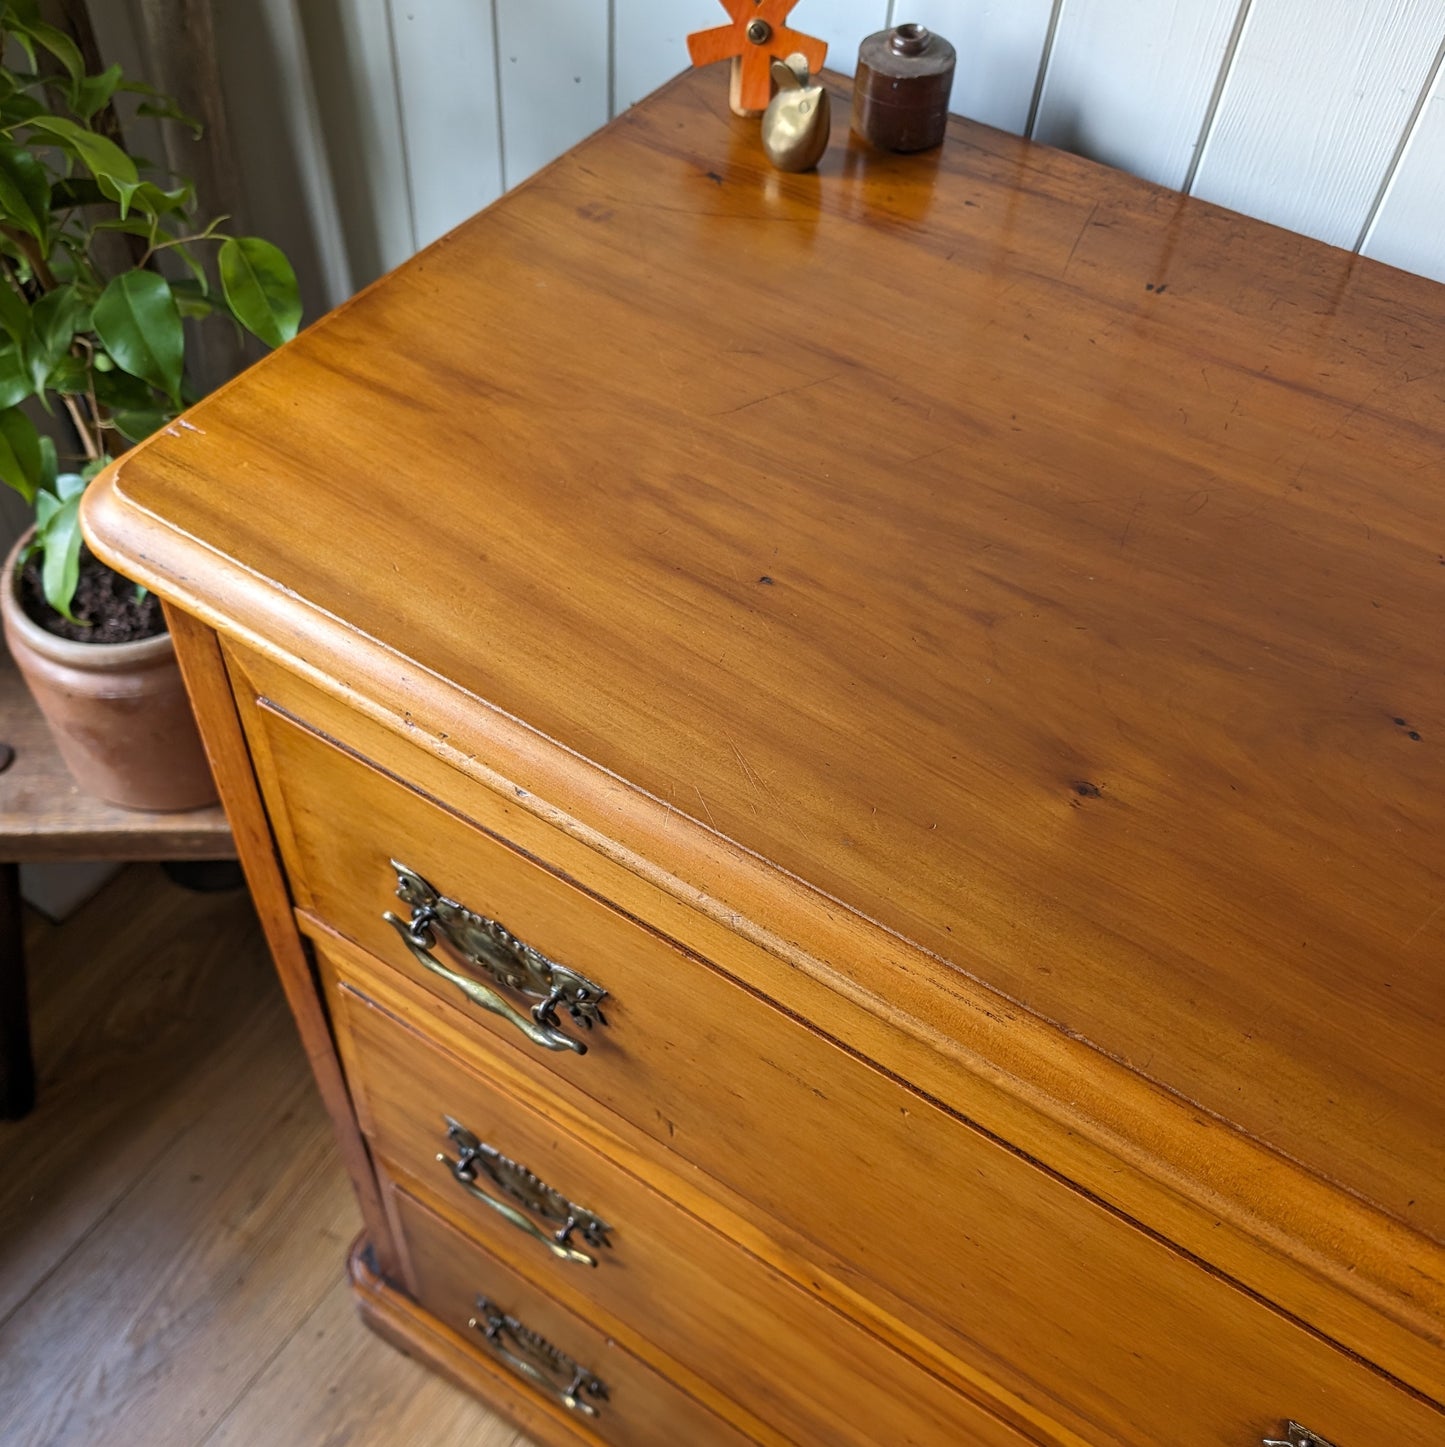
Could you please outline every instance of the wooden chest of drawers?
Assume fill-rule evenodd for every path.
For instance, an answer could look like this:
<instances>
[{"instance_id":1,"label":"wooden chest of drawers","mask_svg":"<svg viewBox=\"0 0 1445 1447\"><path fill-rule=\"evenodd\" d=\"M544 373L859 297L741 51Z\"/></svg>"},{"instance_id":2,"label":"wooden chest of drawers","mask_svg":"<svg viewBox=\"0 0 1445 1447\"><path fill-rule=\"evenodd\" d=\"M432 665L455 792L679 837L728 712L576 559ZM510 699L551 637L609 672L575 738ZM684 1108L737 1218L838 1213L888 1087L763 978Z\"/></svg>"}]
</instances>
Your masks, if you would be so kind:
<instances>
[{"instance_id":1,"label":"wooden chest of drawers","mask_svg":"<svg viewBox=\"0 0 1445 1447\"><path fill-rule=\"evenodd\" d=\"M1267 1440L1369 1447L1445 1443L1445 985L1444 403L1433 362L1445 340L1442 290L1050 151L957 122L940 154L895 159L837 138L816 177L772 173L713 76L684 76L114 467L86 503L92 545L163 595L251 882L367 1220L351 1267L363 1311L376 1327L491 1399L542 1443L1252 1447Z\"/></svg>"}]
</instances>

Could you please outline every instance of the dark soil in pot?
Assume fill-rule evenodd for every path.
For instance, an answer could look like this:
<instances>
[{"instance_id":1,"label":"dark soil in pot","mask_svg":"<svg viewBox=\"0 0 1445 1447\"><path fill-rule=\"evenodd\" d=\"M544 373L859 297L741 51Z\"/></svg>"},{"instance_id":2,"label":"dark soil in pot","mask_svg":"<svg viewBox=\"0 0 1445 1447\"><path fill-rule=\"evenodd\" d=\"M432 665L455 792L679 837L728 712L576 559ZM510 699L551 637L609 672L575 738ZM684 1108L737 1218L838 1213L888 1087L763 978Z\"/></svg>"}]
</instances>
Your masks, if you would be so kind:
<instances>
[{"instance_id":1,"label":"dark soil in pot","mask_svg":"<svg viewBox=\"0 0 1445 1447\"><path fill-rule=\"evenodd\" d=\"M79 580L71 610L82 623L74 624L50 607L43 594L39 558L33 558L19 570L19 599L26 615L39 626L57 636L82 643L109 644L139 641L166 631L159 599L154 594L141 592L136 585L94 557L87 548L82 547Z\"/></svg>"}]
</instances>

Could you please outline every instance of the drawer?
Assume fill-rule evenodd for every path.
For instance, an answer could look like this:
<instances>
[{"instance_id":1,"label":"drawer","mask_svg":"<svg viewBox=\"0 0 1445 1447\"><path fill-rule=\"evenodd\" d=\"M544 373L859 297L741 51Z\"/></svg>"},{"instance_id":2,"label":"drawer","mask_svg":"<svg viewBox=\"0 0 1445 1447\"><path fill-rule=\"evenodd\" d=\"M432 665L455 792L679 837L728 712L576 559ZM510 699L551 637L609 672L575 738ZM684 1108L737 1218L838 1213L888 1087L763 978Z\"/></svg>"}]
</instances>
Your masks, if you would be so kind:
<instances>
[{"instance_id":1,"label":"drawer","mask_svg":"<svg viewBox=\"0 0 1445 1447\"><path fill-rule=\"evenodd\" d=\"M331 993L344 1060L362 1123L389 1173L403 1177L415 1195L564 1300L600 1309L656 1345L793 1443L904 1447L1027 1447L1023 1437L892 1349L787 1280L550 1120L545 1100L526 1104L496 1082L497 1070L477 1075L391 1017L344 979ZM483 1154L469 1181L456 1178L461 1145ZM576 1214L581 1206L583 1224L560 1246L555 1237ZM596 1218L607 1224L589 1240L586 1223Z\"/></svg>"},{"instance_id":2,"label":"drawer","mask_svg":"<svg viewBox=\"0 0 1445 1447\"><path fill-rule=\"evenodd\" d=\"M411 1293L425 1310L473 1343L478 1354L507 1371L541 1399L593 1431L600 1441L623 1447L743 1447L753 1439L745 1437L574 1312L567 1309L445 1223L401 1187L387 1183L388 1204L396 1222Z\"/></svg>"},{"instance_id":3,"label":"drawer","mask_svg":"<svg viewBox=\"0 0 1445 1447\"><path fill-rule=\"evenodd\" d=\"M1440 1411L735 983L724 974L394 778L270 710L258 709L250 723L262 750L270 804L299 903L472 1019L474 1028L525 1051L554 1074L847 1264L850 1292L900 1300L930 1323L929 1336L1001 1387L1010 1412L1019 1402L1042 1410L1089 1442L1155 1447L1166 1432L1181 1433L1192 1447L1238 1447L1276 1434L1288 1416L1304 1421L1340 1447L1392 1440L1421 1444L1441 1440L1445 1421ZM439 976L383 917L398 907L393 857L506 933L606 990L601 1023L584 1033L563 1013L555 1032L590 1047L586 1053L538 1047L498 1014L472 1006L458 987L468 968L452 955Z\"/></svg>"}]
</instances>

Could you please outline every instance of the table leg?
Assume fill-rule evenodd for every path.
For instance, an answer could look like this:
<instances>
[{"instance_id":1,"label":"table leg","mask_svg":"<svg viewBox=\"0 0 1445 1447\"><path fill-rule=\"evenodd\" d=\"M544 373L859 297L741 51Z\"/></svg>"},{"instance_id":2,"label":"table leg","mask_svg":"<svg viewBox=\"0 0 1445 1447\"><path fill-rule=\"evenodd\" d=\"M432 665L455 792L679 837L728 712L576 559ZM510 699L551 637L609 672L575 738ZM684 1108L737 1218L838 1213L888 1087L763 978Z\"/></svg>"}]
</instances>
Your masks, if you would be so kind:
<instances>
[{"instance_id":1,"label":"table leg","mask_svg":"<svg viewBox=\"0 0 1445 1447\"><path fill-rule=\"evenodd\" d=\"M18 1119L29 1113L34 1104L35 1084L31 1050L24 947L23 915L19 886L19 865L12 862L0 863L0 1119Z\"/></svg>"}]
</instances>

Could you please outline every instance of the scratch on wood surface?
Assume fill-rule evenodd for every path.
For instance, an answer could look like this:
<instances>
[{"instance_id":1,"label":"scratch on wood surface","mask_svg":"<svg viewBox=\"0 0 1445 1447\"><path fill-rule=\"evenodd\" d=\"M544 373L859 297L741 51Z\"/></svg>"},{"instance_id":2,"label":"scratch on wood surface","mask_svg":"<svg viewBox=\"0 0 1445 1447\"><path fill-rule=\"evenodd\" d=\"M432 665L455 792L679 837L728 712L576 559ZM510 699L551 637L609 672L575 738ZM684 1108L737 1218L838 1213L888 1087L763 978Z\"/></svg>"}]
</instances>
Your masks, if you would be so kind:
<instances>
[{"instance_id":1,"label":"scratch on wood surface","mask_svg":"<svg viewBox=\"0 0 1445 1447\"><path fill-rule=\"evenodd\" d=\"M1143 497L1139 496L1134 503L1119 539L1119 546L1121 550L1126 546L1135 518L1143 505Z\"/></svg>"},{"instance_id":2,"label":"scratch on wood surface","mask_svg":"<svg viewBox=\"0 0 1445 1447\"><path fill-rule=\"evenodd\" d=\"M1405 943L1404 948L1409 949L1420 935L1429 927L1445 908L1445 899L1441 899L1414 931Z\"/></svg>"},{"instance_id":3,"label":"scratch on wood surface","mask_svg":"<svg viewBox=\"0 0 1445 1447\"><path fill-rule=\"evenodd\" d=\"M762 790L761 781L747 763L741 752L729 736L724 735L735 756L741 772L755 795L761 794ZM757 809L750 804L755 814Z\"/></svg>"},{"instance_id":4,"label":"scratch on wood surface","mask_svg":"<svg viewBox=\"0 0 1445 1447\"><path fill-rule=\"evenodd\" d=\"M930 449L915 456L907 458L904 462L904 466L915 464L952 450L957 444L951 442L940 447Z\"/></svg>"},{"instance_id":5,"label":"scratch on wood surface","mask_svg":"<svg viewBox=\"0 0 1445 1447\"><path fill-rule=\"evenodd\" d=\"M694 786L694 790L698 797L700 803L711 827L716 831L716 826L712 816L700 789Z\"/></svg>"},{"instance_id":6,"label":"scratch on wood surface","mask_svg":"<svg viewBox=\"0 0 1445 1447\"><path fill-rule=\"evenodd\" d=\"M1099 207L1099 203L1095 203L1077 235L1066 260L1064 267L1060 273L1061 277L1067 273L1078 247L1087 231L1093 223Z\"/></svg>"},{"instance_id":7,"label":"scratch on wood surface","mask_svg":"<svg viewBox=\"0 0 1445 1447\"><path fill-rule=\"evenodd\" d=\"M731 415L747 409L789 394L799 392L834 380L841 373L832 373L820 378L816 378L772 391L763 396L751 399L734 407L724 409L710 415L718 417Z\"/></svg>"}]
</instances>

